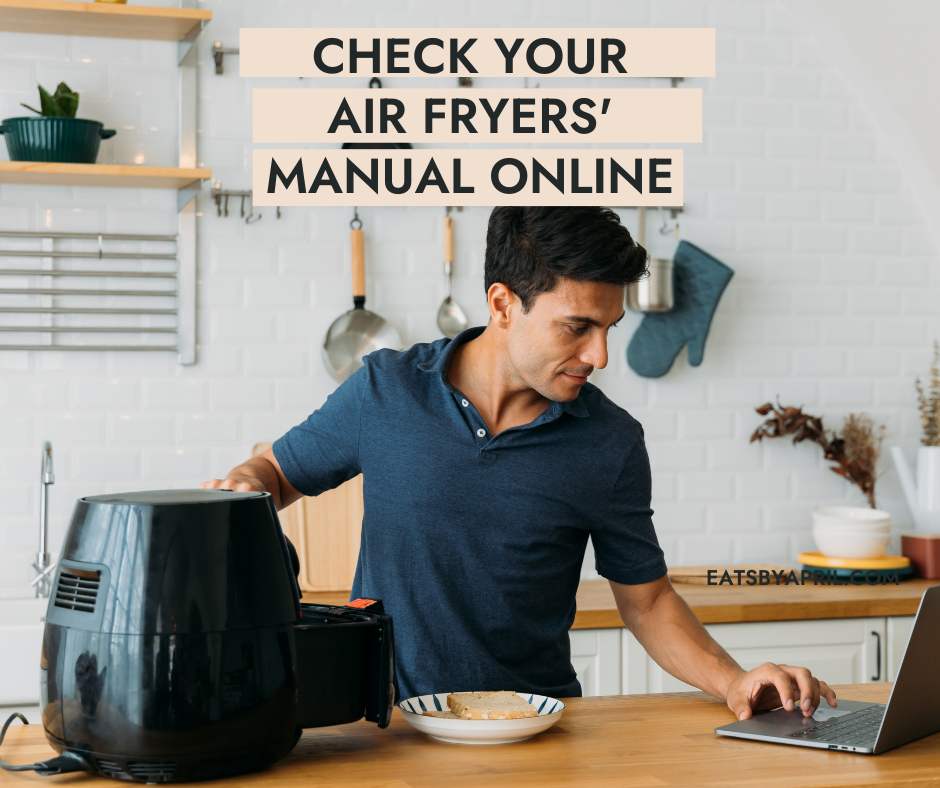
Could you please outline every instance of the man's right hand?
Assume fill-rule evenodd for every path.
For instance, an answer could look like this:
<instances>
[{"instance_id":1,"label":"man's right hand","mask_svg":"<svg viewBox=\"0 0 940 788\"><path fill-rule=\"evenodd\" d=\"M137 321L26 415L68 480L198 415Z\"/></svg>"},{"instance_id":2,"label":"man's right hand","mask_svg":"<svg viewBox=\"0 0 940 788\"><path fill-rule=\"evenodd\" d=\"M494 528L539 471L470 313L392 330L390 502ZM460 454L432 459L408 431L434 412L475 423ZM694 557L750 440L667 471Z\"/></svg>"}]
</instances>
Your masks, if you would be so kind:
<instances>
[{"instance_id":1,"label":"man's right hand","mask_svg":"<svg viewBox=\"0 0 940 788\"><path fill-rule=\"evenodd\" d=\"M265 492L266 488L263 482L259 479L249 475L236 473L233 471L224 480L216 479L208 480L201 483L200 487L206 489L220 489L241 492Z\"/></svg>"},{"instance_id":2,"label":"man's right hand","mask_svg":"<svg viewBox=\"0 0 940 788\"><path fill-rule=\"evenodd\" d=\"M203 482L200 487L206 489L222 489L240 492L269 492L274 500L275 507L280 510L303 496L290 483L284 475L270 448L232 469L224 479L214 479Z\"/></svg>"}]
</instances>

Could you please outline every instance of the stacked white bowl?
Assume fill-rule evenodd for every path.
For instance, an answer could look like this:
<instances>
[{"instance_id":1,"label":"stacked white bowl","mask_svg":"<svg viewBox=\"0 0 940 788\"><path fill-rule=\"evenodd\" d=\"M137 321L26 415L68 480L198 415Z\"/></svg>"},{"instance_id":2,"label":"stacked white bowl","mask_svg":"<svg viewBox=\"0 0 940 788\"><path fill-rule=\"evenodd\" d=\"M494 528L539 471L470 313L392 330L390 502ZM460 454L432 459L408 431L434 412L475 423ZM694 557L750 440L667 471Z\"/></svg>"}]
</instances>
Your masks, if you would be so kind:
<instances>
[{"instance_id":1,"label":"stacked white bowl","mask_svg":"<svg viewBox=\"0 0 940 788\"><path fill-rule=\"evenodd\" d=\"M819 551L828 557L847 558L877 558L883 556L891 535L891 518L889 513L875 509L846 506L827 506L816 509L813 513L813 534Z\"/></svg>"}]
</instances>

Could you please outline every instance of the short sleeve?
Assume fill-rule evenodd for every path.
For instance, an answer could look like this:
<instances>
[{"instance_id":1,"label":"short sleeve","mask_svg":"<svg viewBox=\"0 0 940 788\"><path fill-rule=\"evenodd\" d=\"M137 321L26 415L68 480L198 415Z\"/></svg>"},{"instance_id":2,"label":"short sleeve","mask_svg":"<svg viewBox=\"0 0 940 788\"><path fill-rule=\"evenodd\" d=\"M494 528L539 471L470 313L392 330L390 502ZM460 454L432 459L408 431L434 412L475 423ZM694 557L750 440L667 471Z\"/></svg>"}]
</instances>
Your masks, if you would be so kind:
<instances>
[{"instance_id":1,"label":"short sleeve","mask_svg":"<svg viewBox=\"0 0 940 788\"><path fill-rule=\"evenodd\" d=\"M666 564L652 523L650 465L642 430L638 428L638 437L626 455L621 470L615 480L606 505L600 507L591 531L598 574L617 583L638 584L653 581L666 574Z\"/></svg>"},{"instance_id":2,"label":"short sleeve","mask_svg":"<svg viewBox=\"0 0 940 788\"><path fill-rule=\"evenodd\" d=\"M288 481L302 494L314 496L338 486L361 472L359 457L359 444L362 410L368 385L369 372L367 363L359 369L328 396L324 404L274 442L272 450Z\"/></svg>"}]
</instances>

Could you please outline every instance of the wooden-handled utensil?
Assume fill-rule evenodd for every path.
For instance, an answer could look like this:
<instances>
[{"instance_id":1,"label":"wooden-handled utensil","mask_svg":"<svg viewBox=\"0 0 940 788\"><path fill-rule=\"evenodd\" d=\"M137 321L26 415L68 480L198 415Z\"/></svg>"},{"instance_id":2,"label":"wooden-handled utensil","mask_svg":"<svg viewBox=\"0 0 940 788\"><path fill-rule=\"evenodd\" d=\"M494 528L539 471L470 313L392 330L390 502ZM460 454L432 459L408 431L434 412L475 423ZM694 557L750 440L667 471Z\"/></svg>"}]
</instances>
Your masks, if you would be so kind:
<instances>
[{"instance_id":1,"label":"wooden-handled utensil","mask_svg":"<svg viewBox=\"0 0 940 788\"><path fill-rule=\"evenodd\" d=\"M445 336L452 338L468 327L469 322L465 313L452 297L452 271L454 256L454 244L453 221L448 209L444 219L443 244L444 268L447 285L447 296L441 304L437 314L437 323L439 328Z\"/></svg>"},{"instance_id":2,"label":"wooden-handled utensil","mask_svg":"<svg viewBox=\"0 0 940 788\"><path fill-rule=\"evenodd\" d=\"M356 212L350 226L353 307L333 321L325 337L322 354L324 363L330 375L341 383L362 365L362 356L382 348L402 349L402 339L397 329L380 316L366 309L364 237L361 220Z\"/></svg>"}]
</instances>

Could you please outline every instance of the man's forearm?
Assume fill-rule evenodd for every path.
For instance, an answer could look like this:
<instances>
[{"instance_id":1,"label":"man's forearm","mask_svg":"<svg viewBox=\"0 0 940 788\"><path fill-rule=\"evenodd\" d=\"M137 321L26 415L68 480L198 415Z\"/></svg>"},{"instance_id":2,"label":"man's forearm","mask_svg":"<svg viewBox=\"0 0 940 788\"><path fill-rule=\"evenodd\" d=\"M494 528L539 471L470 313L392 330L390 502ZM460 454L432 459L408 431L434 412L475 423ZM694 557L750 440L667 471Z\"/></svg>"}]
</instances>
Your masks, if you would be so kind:
<instances>
[{"instance_id":1,"label":"man's forearm","mask_svg":"<svg viewBox=\"0 0 940 788\"><path fill-rule=\"evenodd\" d=\"M707 632L683 599L669 586L659 594L649 610L638 612L625 622L652 658L664 669L681 680L721 699L725 699L728 685L744 671Z\"/></svg>"}]
</instances>

